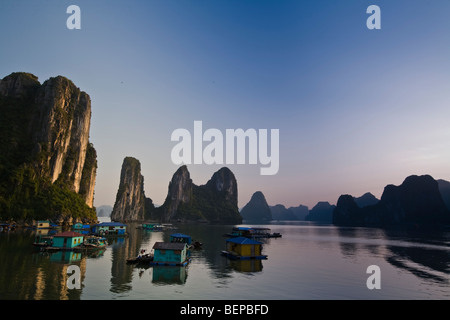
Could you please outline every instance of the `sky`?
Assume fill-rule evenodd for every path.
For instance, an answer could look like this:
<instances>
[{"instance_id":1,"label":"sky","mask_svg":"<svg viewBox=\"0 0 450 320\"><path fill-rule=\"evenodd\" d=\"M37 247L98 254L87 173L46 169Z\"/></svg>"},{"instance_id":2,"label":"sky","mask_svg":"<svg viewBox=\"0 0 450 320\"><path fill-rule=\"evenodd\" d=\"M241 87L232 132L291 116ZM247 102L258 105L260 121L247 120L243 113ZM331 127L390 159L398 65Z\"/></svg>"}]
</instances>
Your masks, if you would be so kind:
<instances>
[{"instance_id":1,"label":"sky","mask_svg":"<svg viewBox=\"0 0 450 320\"><path fill-rule=\"evenodd\" d=\"M141 163L145 192L156 204L162 204L167 194L168 183L179 166L172 162L171 152L177 142L171 141L171 133L180 127L194 133L194 121L202 121L204 130L212 128L225 133L226 129L279 129L279 171L274 175L260 175L261 164L189 164L188 169L195 185L205 184L216 170L227 165L237 178L239 207L244 207L255 191L262 191L270 205L282 204L288 207L303 204L312 208L319 200L335 204L342 193L357 196L370 192L380 198L386 184L400 185L408 175L430 174L436 179L450 179L450 1L444 0L345 0L101 0L1 0L0 5L0 78L21 71L35 74L41 82L59 75L67 77L90 96L92 104L90 139L97 151L98 163L94 206L113 205L119 184L121 166L125 156L136 157ZM81 29L68 29L66 22L71 15L66 12L69 5L77 5L81 11ZM365 23L372 14L365 12L371 4L380 7L381 29L369 29Z\"/></svg>"}]
</instances>

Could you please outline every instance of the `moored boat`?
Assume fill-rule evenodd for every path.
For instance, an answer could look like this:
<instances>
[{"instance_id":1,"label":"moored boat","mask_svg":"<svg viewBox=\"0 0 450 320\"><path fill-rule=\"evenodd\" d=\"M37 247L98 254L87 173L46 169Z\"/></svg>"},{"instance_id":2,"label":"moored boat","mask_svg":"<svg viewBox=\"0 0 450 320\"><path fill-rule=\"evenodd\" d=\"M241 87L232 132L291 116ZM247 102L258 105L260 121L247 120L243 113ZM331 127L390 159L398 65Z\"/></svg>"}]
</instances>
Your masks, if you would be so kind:
<instances>
[{"instance_id":1,"label":"moored boat","mask_svg":"<svg viewBox=\"0 0 450 320\"><path fill-rule=\"evenodd\" d=\"M108 244L107 239L103 237L91 236L89 236L85 238L82 246L87 249L98 249L105 248Z\"/></svg>"},{"instance_id":2,"label":"moored boat","mask_svg":"<svg viewBox=\"0 0 450 320\"><path fill-rule=\"evenodd\" d=\"M283 236L279 233L271 233L271 229L269 228L247 227L234 227L231 233L224 234L225 237L233 238L236 237L257 238L276 238L281 237Z\"/></svg>"}]
</instances>

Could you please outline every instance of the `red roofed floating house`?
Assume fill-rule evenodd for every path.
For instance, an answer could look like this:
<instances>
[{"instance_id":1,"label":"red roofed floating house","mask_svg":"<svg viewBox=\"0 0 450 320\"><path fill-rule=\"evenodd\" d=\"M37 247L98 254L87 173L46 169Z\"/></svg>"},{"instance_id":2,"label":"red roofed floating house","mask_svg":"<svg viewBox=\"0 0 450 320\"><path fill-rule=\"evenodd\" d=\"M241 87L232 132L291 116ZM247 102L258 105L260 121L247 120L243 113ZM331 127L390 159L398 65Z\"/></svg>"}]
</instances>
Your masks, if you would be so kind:
<instances>
[{"instance_id":1,"label":"red roofed floating house","mask_svg":"<svg viewBox=\"0 0 450 320\"><path fill-rule=\"evenodd\" d=\"M52 246L55 248L66 249L71 249L79 246L79 245L83 244L84 240L84 235L76 232L71 231L68 231L60 233L54 235L53 238L53 242Z\"/></svg>"}]
</instances>

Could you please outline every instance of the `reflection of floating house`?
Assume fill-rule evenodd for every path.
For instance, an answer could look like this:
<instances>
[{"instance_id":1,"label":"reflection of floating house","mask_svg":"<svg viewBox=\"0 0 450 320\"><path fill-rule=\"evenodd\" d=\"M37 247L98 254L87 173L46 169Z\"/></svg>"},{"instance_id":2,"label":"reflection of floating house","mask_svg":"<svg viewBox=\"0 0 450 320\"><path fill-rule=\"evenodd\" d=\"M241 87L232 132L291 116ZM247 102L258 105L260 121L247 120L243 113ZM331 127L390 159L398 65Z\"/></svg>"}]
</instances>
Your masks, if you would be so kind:
<instances>
[{"instance_id":1,"label":"reflection of floating house","mask_svg":"<svg viewBox=\"0 0 450 320\"><path fill-rule=\"evenodd\" d=\"M185 243L156 242L153 247L154 253L152 262L149 263L152 265L159 265L178 266L182 266L188 264L188 256L187 243Z\"/></svg>"},{"instance_id":2,"label":"reflection of floating house","mask_svg":"<svg viewBox=\"0 0 450 320\"><path fill-rule=\"evenodd\" d=\"M102 223L93 225L91 228L91 232L96 235L106 236L107 235L115 235L122 236L126 235L126 225L121 223L115 222L104 222Z\"/></svg>"},{"instance_id":3,"label":"reflection of floating house","mask_svg":"<svg viewBox=\"0 0 450 320\"><path fill-rule=\"evenodd\" d=\"M262 243L258 241L244 237L237 237L235 238L231 238L226 241L226 251L222 251L222 254L232 259L267 259L267 255L262 255Z\"/></svg>"},{"instance_id":4,"label":"reflection of floating house","mask_svg":"<svg viewBox=\"0 0 450 320\"><path fill-rule=\"evenodd\" d=\"M152 282L159 284L183 284L186 282L187 274L185 266L180 266L166 267L154 266L152 272Z\"/></svg>"},{"instance_id":5,"label":"reflection of floating house","mask_svg":"<svg viewBox=\"0 0 450 320\"><path fill-rule=\"evenodd\" d=\"M239 260L233 260L229 259L229 264L233 270L240 272L258 272L262 271L263 268L261 259L257 259Z\"/></svg>"},{"instance_id":6,"label":"reflection of floating house","mask_svg":"<svg viewBox=\"0 0 450 320\"><path fill-rule=\"evenodd\" d=\"M80 261L82 257L82 253L81 252L67 251L57 251L59 252L54 252L50 254L50 261L55 262L71 263L76 261Z\"/></svg>"},{"instance_id":7,"label":"reflection of floating house","mask_svg":"<svg viewBox=\"0 0 450 320\"><path fill-rule=\"evenodd\" d=\"M84 238L85 237L81 234L76 232L70 231L68 231L60 233L54 235L53 238L52 248L67 249L72 249L79 246L83 244Z\"/></svg>"}]
</instances>

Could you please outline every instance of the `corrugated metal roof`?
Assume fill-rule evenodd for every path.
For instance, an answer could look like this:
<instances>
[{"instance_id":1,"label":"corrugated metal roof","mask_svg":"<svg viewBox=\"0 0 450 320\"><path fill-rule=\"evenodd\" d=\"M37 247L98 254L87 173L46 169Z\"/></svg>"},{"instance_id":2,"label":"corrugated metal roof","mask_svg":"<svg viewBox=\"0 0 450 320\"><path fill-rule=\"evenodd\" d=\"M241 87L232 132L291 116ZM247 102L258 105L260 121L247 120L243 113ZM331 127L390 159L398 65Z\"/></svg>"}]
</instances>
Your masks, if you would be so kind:
<instances>
[{"instance_id":1,"label":"corrugated metal roof","mask_svg":"<svg viewBox=\"0 0 450 320\"><path fill-rule=\"evenodd\" d=\"M76 232L70 231L65 231L67 232L62 232L54 235L54 237L84 237L84 235Z\"/></svg>"},{"instance_id":2,"label":"corrugated metal roof","mask_svg":"<svg viewBox=\"0 0 450 320\"><path fill-rule=\"evenodd\" d=\"M153 249L162 250L182 250L185 248L186 244L184 243L180 243L162 242L156 242L153 247Z\"/></svg>"},{"instance_id":3,"label":"corrugated metal roof","mask_svg":"<svg viewBox=\"0 0 450 320\"><path fill-rule=\"evenodd\" d=\"M241 244L261 244L263 243L249 238L241 237L235 237L237 238L232 238L225 241L230 242Z\"/></svg>"}]
</instances>

